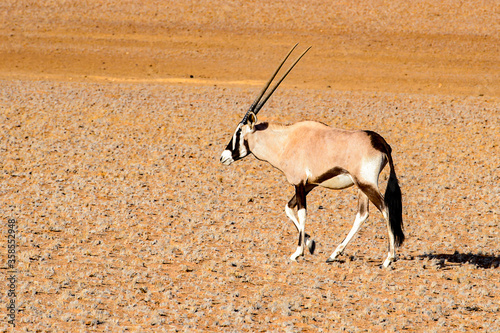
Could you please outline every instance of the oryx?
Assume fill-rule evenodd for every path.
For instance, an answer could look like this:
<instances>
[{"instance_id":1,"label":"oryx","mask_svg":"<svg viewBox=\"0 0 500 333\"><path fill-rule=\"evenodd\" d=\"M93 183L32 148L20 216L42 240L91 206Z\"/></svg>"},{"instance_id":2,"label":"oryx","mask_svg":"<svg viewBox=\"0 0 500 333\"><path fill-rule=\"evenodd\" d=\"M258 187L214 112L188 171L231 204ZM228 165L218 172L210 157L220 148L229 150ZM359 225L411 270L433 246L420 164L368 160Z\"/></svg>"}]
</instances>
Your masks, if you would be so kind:
<instances>
[{"instance_id":1,"label":"oryx","mask_svg":"<svg viewBox=\"0 0 500 333\"><path fill-rule=\"evenodd\" d=\"M405 238L402 228L402 205L401 192L395 171L390 147L380 135L372 131L335 129L319 122L305 121L286 126L263 123L257 123L256 115L289 72L309 49L305 50L263 99L263 97L278 72L297 45L295 45L286 56L238 125L228 145L222 153L220 160L225 166L252 153L257 159L265 161L283 172L288 182L295 187L295 194L285 207L286 214L293 222L299 233L298 248L292 255L290 260L295 260L304 254L305 244L312 255L316 244L305 232L306 210L306 195L317 186L339 190L355 185L359 188L359 196L358 211L352 228L345 239L328 258L327 262L335 261L368 217L369 200L380 210L387 222L389 238L389 253L382 266L388 267L395 258L395 248L401 245ZM379 175L388 162L390 169L390 174L384 197L380 192L378 186ZM293 211L297 206L297 217Z\"/></svg>"}]
</instances>

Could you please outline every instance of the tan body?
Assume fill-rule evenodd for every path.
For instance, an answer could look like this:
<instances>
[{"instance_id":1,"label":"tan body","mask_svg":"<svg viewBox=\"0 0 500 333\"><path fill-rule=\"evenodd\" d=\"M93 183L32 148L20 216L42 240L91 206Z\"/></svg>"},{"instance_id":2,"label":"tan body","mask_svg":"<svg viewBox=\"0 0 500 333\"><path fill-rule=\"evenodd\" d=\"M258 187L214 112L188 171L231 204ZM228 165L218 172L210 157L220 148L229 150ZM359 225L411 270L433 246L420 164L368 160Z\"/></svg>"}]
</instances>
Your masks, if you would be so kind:
<instances>
[{"instance_id":1,"label":"tan body","mask_svg":"<svg viewBox=\"0 0 500 333\"><path fill-rule=\"evenodd\" d=\"M249 132L246 136L249 148L253 155L259 159L266 161L284 173L289 183L293 185L306 184L313 184L333 189L342 189L350 186L357 182L373 181L373 174L368 171L363 174L363 165L375 163L383 167L386 162L385 156L371 145L371 137L364 131L357 130L351 131L333 128L318 122L304 121L289 126L269 125L265 123L257 124L254 131ZM325 179L334 168L342 169L347 172L331 178Z\"/></svg>"},{"instance_id":2,"label":"tan body","mask_svg":"<svg viewBox=\"0 0 500 333\"><path fill-rule=\"evenodd\" d=\"M391 156L391 148L381 136L371 131L336 129L318 122L306 121L287 126L273 125L266 123L256 124L256 116L251 112L245 124L239 125L230 143L221 156L221 162L227 165L251 153L257 158L267 162L283 172L288 182L296 187L296 193L285 207L285 211L296 227L299 233L299 246L290 258L294 260L303 255L306 245L312 254L315 244L305 232L306 208L306 195L317 186L338 190L354 185L360 188L358 210L354 224L348 235L327 260L332 261L338 257L368 217L369 200L380 210L387 222L389 234L389 254L383 265L387 267L395 259L395 247L403 242L401 210L401 195ZM385 200L378 188L379 174L388 162L392 168L386 193L389 200ZM391 203L394 208L390 214ZM297 216L293 211L297 207Z\"/></svg>"}]
</instances>

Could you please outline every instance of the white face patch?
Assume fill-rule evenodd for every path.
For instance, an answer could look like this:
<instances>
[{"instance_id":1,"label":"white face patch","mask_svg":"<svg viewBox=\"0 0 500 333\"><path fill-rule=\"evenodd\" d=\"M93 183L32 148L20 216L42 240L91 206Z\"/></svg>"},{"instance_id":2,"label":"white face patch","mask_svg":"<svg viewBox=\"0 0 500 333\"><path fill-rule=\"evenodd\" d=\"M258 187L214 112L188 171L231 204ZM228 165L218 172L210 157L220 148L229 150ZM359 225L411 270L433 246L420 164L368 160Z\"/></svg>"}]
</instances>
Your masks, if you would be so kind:
<instances>
[{"instance_id":1,"label":"white face patch","mask_svg":"<svg viewBox=\"0 0 500 333\"><path fill-rule=\"evenodd\" d=\"M232 157L232 155L231 151L227 150L224 150L222 154L220 159L221 163L225 165L229 165L233 163L234 161Z\"/></svg>"},{"instance_id":2,"label":"white face patch","mask_svg":"<svg viewBox=\"0 0 500 333\"><path fill-rule=\"evenodd\" d=\"M243 137L241 135L240 139L239 148L239 154L240 158L242 158L248 155L247 146L246 148L245 142Z\"/></svg>"},{"instance_id":3,"label":"white face patch","mask_svg":"<svg viewBox=\"0 0 500 333\"><path fill-rule=\"evenodd\" d=\"M239 124L234 136L233 143L235 146L233 150L238 149L238 154L239 158L243 158L249 154L249 152L245 143L245 136L251 131L248 125L245 125ZM237 136L238 130L240 130L238 135Z\"/></svg>"},{"instance_id":4,"label":"white face patch","mask_svg":"<svg viewBox=\"0 0 500 333\"><path fill-rule=\"evenodd\" d=\"M234 151L236 147L236 145L238 142L238 137L237 135L239 130L240 130L242 126L241 122L237 127L233 135L232 142L232 150Z\"/></svg>"}]
</instances>

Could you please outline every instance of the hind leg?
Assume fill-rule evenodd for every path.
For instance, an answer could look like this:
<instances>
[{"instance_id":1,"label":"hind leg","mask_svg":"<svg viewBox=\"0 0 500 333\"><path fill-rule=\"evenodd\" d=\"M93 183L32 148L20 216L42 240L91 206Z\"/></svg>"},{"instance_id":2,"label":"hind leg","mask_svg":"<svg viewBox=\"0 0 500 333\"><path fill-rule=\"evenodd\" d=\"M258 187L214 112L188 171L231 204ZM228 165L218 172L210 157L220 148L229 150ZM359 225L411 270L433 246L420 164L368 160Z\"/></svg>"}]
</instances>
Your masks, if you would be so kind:
<instances>
[{"instance_id":1,"label":"hind leg","mask_svg":"<svg viewBox=\"0 0 500 333\"><path fill-rule=\"evenodd\" d=\"M369 213L369 197L361 191L358 191L359 195L358 204L358 211L353 225L350 231L347 236L339 246L335 250L332 254L327 260L327 262L332 262L336 260L339 255L340 255L356 233L357 233L363 223L368 219Z\"/></svg>"},{"instance_id":2,"label":"hind leg","mask_svg":"<svg viewBox=\"0 0 500 333\"><path fill-rule=\"evenodd\" d=\"M389 248L388 255L383 264L383 267L387 268L395 259L395 239L394 235L390 226L389 216L389 212L382 195L379 191L377 186L369 184L370 185L362 184L364 185L359 184L360 189L365 193L375 206L379 209L383 216L386 221L389 237Z\"/></svg>"}]
</instances>

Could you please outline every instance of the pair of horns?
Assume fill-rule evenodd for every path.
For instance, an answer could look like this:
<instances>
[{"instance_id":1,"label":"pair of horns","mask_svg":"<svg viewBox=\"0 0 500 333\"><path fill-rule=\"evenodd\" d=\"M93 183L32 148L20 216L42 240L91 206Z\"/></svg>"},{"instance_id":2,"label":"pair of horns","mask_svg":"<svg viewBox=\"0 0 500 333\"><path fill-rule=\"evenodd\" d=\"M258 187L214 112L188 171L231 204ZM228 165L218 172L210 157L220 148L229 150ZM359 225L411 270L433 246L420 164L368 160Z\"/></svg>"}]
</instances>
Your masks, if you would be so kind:
<instances>
[{"instance_id":1,"label":"pair of horns","mask_svg":"<svg viewBox=\"0 0 500 333\"><path fill-rule=\"evenodd\" d=\"M297 42L291 49L277 68L256 99L252 104L247 112L244 117L241 123L245 124L247 120L250 113L252 112L256 115L264 105L274 92L280 84L294 67L303 56L308 52L311 47L308 47L295 61L285 73L278 81L269 91L267 95L263 97L272 82L280 70L283 65L298 45Z\"/></svg>"}]
</instances>

